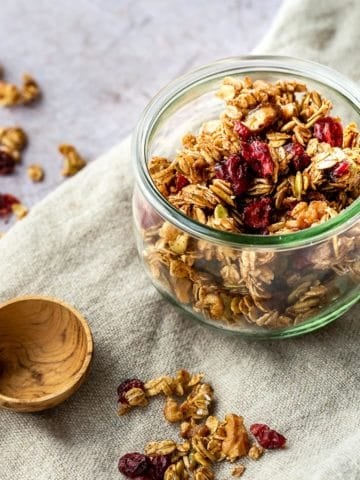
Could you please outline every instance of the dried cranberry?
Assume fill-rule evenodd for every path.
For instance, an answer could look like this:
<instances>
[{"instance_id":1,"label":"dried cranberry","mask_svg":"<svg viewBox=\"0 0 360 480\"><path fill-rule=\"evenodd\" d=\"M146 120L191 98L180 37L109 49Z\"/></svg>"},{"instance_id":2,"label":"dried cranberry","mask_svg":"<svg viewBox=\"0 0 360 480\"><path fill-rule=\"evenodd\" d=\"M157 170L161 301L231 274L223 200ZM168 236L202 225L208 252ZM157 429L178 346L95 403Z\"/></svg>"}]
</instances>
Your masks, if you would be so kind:
<instances>
[{"instance_id":1,"label":"dried cranberry","mask_svg":"<svg viewBox=\"0 0 360 480\"><path fill-rule=\"evenodd\" d=\"M0 218L5 218L9 216L12 212L12 205L17 204L21 203L20 202L16 197L10 194L1 194L0 192Z\"/></svg>"},{"instance_id":2,"label":"dried cranberry","mask_svg":"<svg viewBox=\"0 0 360 480\"><path fill-rule=\"evenodd\" d=\"M0 175L7 175L12 174L15 168L15 161L11 155L10 155L6 152L2 150L0 150Z\"/></svg>"},{"instance_id":3,"label":"dried cranberry","mask_svg":"<svg viewBox=\"0 0 360 480\"><path fill-rule=\"evenodd\" d=\"M331 117L326 117L318 120L314 125L314 136L321 142L325 142L329 144L334 147L341 147L343 142L343 132L342 125L338 121Z\"/></svg>"},{"instance_id":4,"label":"dried cranberry","mask_svg":"<svg viewBox=\"0 0 360 480\"><path fill-rule=\"evenodd\" d=\"M252 162L251 161L253 157L253 152L251 144L249 143L250 142L246 143L245 142L241 144L241 154L244 159L248 162Z\"/></svg>"},{"instance_id":5,"label":"dried cranberry","mask_svg":"<svg viewBox=\"0 0 360 480\"><path fill-rule=\"evenodd\" d=\"M246 125L245 125L240 121L236 121L234 124L234 132L238 134L241 140L246 141L248 141L252 134L252 133Z\"/></svg>"},{"instance_id":6,"label":"dried cranberry","mask_svg":"<svg viewBox=\"0 0 360 480\"><path fill-rule=\"evenodd\" d=\"M171 463L171 457L168 455L157 455L159 456L154 456L148 457L151 464L150 470L150 474L151 480L163 480L165 472L170 465Z\"/></svg>"},{"instance_id":7,"label":"dried cranberry","mask_svg":"<svg viewBox=\"0 0 360 480\"><path fill-rule=\"evenodd\" d=\"M287 154L291 154L291 163L295 171L301 171L305 169L309 165L311 161L310 157L306 154L304 148L301 144L297 142L293 142L288 144L284 147Z\"/></svg>"},{"instance_id":8,"label":"dried cranberry","mask_svg":"<svg viewBox=\"0 0 360 480\"><path fill-rule=\"evenodd\" d=\"M145 476L146 478L148 472L151 465L149 459L146 455L139 453L135 452L126 454L119 459L118 466L119 471L129 478L133 479L140 476Z\"/></svg>"},{"instance_id":9,"label":"dried cranberry","mask_svg":"<svg viewBox=\"0 0 360 480\"><path fill-rule=\"evenodd\" d=\"M249 143L243 143L241 147L241 153L244 158L249 164L254 172L261 177L265 177L272 174L274 170L274 164L270 152L268 145L264 142L260 140L256 139Z\"/></svg>"},{"instance_id":10,"label":"dried cranberry","mask_svg":"<svg viewBox=\"0 0 360 480\"><path fill-rule=\"evenodd\" d=\"M261 199L252 201L251 203L247 204L244 210L244 222L250 229L255 230L264 229L270 225L271 221L272 206L271 205L271 197L262 197Z\"/></svg>"},{"instance_id":11,"label":"dried cranberry","mask_svg":"<svg viewBox=\"0 0 360 480\"><path fill-rule=\"evenodd\" d=\"M332 168L332 170L330 172L330 180L334 182L339 178L349 173L349 163L345 161L343 161L339 163L339 164Z\"/></svg>"},{"instance_id":12,"label":"dried cranberry","mask_svg":"<svg viewBox=\"0 0 360 480\"><path fill-rule=\"evenodd\" d=\"M284 446L286 442L286 438L281 434L270 428L265 424L254 424L250 426L250 430L257 440L262 447L268 449L273 449L285 447Z\"/></svg>"},{"instance_id":13,"label":"dried cranberry","mask_svg":"<svg viewBox=\"0 0 360 480\"><path fill-rule=\"evenodd\" d=\"M237 155L230 155L227 160L216 165L215 170L216 177L230 182L234 191L235 195L240 195L246 192L250 185L250 178L249 169L247 164L241 156Z\"/></svg>"},{"instance_id":14,"label":"dried cranberry","mask_svg":"<svg viewBox=\"0 0 360 480\"><path fill-rule=\"evenodd\" d=\"M175 182L175 189L177 194L183 187L184 187L189 184L189 182L187 178L183 175L181 173L177 173L176 175Z\"/></svg>"},{"instance_id":15,"label":"dried cranberry","mask_svg":"<svg viewBox=\"0 0 360 480\"><path fill-rule=\"evenodd\" d=\"M117 389L118 398L118 402L127 404L128 403L125 397L125 393L131 389L134 388L139 388L143 390L144 390L144 384L141 380L137 379L127 379L120 384Z\"/></svg>"}]
</instances>

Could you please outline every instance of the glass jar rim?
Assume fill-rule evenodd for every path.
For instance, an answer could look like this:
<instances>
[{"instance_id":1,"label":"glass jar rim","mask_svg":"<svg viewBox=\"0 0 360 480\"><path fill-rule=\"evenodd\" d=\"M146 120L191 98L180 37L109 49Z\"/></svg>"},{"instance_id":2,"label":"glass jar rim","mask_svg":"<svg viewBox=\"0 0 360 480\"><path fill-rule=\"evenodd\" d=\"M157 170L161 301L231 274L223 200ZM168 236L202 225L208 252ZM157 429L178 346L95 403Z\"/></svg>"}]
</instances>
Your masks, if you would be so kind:
<instances>
[{"instance_id":1,"label":"glass jar rim","mask_svg":"<svg viewBox=\"0 0 360 480\"><path fill-rule=\"evenodd\" d=\"M267 235L245 234L221 231L200 223L187 216L168 202L161 194L153 183L147 167L147 150L148 142L152 132L163 114L173 103L177 99L196 86L212 79L235 75L250 75L259 72L290 74L321 83L341 94L360 115L360 91L356 84L345 76L333 69L316 62L288 56L258 55L246 55L248 56L229 57L194 69L172 81L158 92L146 107L135 129L132 140L132 155L135 160L135 174L137 182L146 199L159 215L180 229L195 237L231 247L255 247L263 249L289 249L298 248L311 244L316 244L353 226L356 221L360 219L360 197L339 214L331 219L318 225L292 233L273 235Z\"/></svg>"}]
</instances>

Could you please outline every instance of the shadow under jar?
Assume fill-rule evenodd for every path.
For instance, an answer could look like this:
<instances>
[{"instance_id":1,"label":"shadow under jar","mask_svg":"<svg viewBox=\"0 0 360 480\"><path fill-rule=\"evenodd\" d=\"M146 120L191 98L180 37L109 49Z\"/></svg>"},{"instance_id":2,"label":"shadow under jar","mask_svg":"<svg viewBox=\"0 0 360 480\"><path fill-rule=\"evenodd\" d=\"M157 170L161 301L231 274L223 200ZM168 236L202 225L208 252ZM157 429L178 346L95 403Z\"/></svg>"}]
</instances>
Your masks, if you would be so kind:
<instances>
[{"instance_id":1,"label":"shadow under jar","mask_svg":"<svg viewBox=\"0 0 360 480\"><path fill-rule=\"evenodd\" d=\"M220 330L248 337L265 338L284 338L301 334L320 328L341 315L357 302L360 296L360 202L359 198L333 218L323 223L292 233L268 235L233 233L214 229L189 217L169 203L155 186L148 169L148 162L154 155L172 159L180 148L183 136L189 132L197 133L203 123L218 118L225 103L214 95L225 77L242 78L246 76L269 82L296 80L306 83L309 89L318 91L333 103L332 115L339 117L344 125L350 122L360 122L360 96L356 85L340 74L322 65L289 57L251 56L226 59L195 70L170 83L152 100L141 117L133 138L132 156L136 172L136 183L133 200L133 211L137 245L140 258L154 285L169 301L197 320Z\"/></svg>"}]
</instances>

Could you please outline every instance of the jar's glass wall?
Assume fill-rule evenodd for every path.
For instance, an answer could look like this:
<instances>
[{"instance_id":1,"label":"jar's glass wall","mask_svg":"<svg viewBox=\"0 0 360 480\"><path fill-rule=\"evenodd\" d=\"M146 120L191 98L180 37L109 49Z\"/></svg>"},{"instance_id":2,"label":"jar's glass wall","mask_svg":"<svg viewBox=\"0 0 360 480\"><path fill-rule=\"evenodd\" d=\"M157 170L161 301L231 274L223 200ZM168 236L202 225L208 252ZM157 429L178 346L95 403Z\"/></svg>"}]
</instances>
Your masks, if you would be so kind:
<instances>
[{"instance_id":1,"label":"jar's glass wall","mask_svg":"<svg viewBox=\"0 0 360 480\"><path fill-rule=\"evenodd\" d=\"M355 225L339 235L315 245L285 251L253 248L231 248L191 236L163 219L136 188L133 203L136 239L140 257L154 285L165 295L196 318L221 328L248 334L262 335L265 329L272 336L286 336L304 329L312 329L320 322L325 323L353 304L359 296L360 264L360 224Z\"/></svg>"}]
</instances>

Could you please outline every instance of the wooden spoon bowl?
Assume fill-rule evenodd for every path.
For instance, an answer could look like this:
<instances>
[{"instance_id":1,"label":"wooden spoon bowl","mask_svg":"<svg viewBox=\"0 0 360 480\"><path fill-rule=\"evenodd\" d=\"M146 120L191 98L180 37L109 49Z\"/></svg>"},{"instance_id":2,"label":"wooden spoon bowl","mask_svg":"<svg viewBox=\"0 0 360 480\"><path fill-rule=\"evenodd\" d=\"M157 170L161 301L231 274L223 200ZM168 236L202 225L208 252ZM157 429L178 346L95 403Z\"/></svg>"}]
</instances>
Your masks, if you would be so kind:
<instances>
[{"instance_id":1,"label":"wooden spoon bowl","mask_svg":"<svg viewBox=\"0 0 360 480\"><path fill-rule=\"evenodd\" d=\"M90 329L86 321L75 309L59 300L38 296L28 296L14 299L0 305L0 406L9 409L21 412L33 412L43 410L59 404L65 400L76 391L83 381L88 371L91 361L93 350L93 343Z\"/></svg>"}]
</instances>

